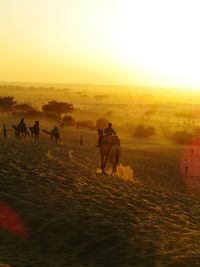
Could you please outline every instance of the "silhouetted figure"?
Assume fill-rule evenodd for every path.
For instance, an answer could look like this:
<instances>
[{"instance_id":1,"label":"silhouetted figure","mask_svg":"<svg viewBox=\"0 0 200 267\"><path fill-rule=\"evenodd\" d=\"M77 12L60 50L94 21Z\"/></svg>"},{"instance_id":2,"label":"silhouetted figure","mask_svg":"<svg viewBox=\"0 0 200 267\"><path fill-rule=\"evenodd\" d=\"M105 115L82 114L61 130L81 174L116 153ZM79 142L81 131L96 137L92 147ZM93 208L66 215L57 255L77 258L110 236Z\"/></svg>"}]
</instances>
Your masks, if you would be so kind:
<instances>
[{"instance_id":1,"label":"silhouetted figure","mask_svg":"<svg viewBox=\"0 0 200 267\"><path fill-rule=\"evenodd\" d=\"M58 143L58 141L62 141L61 140L58 127L54 126L53 133L53 137L55 138L55 142Z\"/></svg>"},{"instance_id":2,"label":"silhouetted figure","mask_svg":"<svg viewBox=\"0 0 200 267\"><path fill-rule=\"evenodd\" d=\"M59 140L61 143L61 139L59 131L59 127L55 126L54 127L51 131L43 130L42 131L47 134L50 135L52 141L54 141L54 139L57 144Z\"/></svg>"},{"instance_id":3,"label":"silhouetted figure","mask_svg":"<svg viewBox=\"0 0 200 267\"><path fill-rule=\"evenodd\" d=\"M3 130L3 137L6 138L7 138L7 130L5 124L3 126L2 132Z\"/></svg>"},{"instance_id":4,"label":"silhouetted figure","mask_svg":"<svg viewBox=\"0 0 200 267\"><path fill-rule=\"evenodd\" d=\"M23 136L26 140L27 134L29 137L29 133L27 129L26 125L24 121L24 118L20 120L20 122L17 127L17 130L20 138L21 136L23 139Z\"/></svg>"},{"instance_id":5,"label":"silhouetted figure","mask_svg":"<svg viewBox=\"0 0 200 267\"><path fill-rule=\"evenodd\" d=\"M99 129L97 130L98 134L98 142L97 147L100 147L101 146L104 135L103 133L103 129Z\"/></svg>"},{"instance_id":6,"label":"silhouetted figure","mask_svg":"<svg viewBox=\"0 0 200 267\"><path fill-rule=\"evenodd\" d=\"M101 165L102 173L105 173L105 171L107 160L108 162L109 160L113 167L112 166L112 171L111 175L115 175L117 170L117 166L119 163L119 161L121 153L120 141L118 137L118 136L107 135L103 138L102 143L99 148L100 155L101 157Z\"/></svg>"},{"instance_id":7,"label":"silhouetted figure","mask_svg":"<svg viewBox=\"0 0 200 267\"><path fill-rule=\"evenodd\" d=\"M111 135L109 136L116 135L116 133L114 129L113 130L112 125L113 124L109 123L107 128L104 130L104 134L107 135Z\"/></svg>"},{"instance_id":8,"label":"silhouetted figure","mask_svg":"<svg viewBox=\"0 0 200 267\"><path fill-rule=\"evenodd\" d=\"M35 124L31 127L30 128L31 134L31 138L35 140L39 140L40 130L40 128L39 121L35 121Z\"/></svg>"},{"instance_id":9,"label":"silhouetted figure","mask_svg":"<svg viewBox=\"0 0 200 267\"><path fill-rule=\"evenodd\" d=\"M18 127L15 125L11 126L13 127L15 134L16 139L19 139L20 137L20 133Z\"/></svg>"},{"instance_id":10,"label":"silhouetted figure","mask_svg":"<svg viewBox=\"0 0 200 267\"><path fill-rule=\"evenodd\" d=\"M83 146L83 136L81 134L80 139L80 146Z\"/></svg>"}]
</instances>

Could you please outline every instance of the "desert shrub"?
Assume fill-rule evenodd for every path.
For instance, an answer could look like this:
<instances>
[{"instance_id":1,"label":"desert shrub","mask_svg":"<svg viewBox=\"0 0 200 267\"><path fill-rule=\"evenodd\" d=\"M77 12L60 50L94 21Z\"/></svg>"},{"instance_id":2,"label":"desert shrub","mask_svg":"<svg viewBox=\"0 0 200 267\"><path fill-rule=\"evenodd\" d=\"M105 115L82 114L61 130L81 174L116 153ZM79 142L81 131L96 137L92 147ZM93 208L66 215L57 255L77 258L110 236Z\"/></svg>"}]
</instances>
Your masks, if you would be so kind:
<instances>
[{"instance_id":1,"label":"desert shrub","mask_svg":"<svg viewBox=\"0 0 200 267\"><path fill-rule=\"evenodd\" d=\"M57 121L57 120L60 121L61 119L61 115L67 113L72 112L74 109L73 105L65 102L49 101L48 103L42 106L42 110L46 116Z\"/></svg>"},{"instance_id":2,"label":"desert shrub","mask_svg":"<svg viewBox=\"0 0 200 267\"><path fill-rule=\"evenodd\" d=\"M69 115L66 115L62 118L61 123L63 123L67 125L74 125L75 123L75 121L73 117Z\"/></svg>"},{"instance_id":3,"label":"desert shrub","mask_svg":"<svg viewBox=\"0 0 200 267\"><path fill-rule=\"evenodd\" d=\"M172 140L178 144L189 144L192 140L192 134L185 131L179 131L175 132L172 136Z\"/></svg>"},{"instance_id":4,"label":"desert shrub","mask_svg":"<svg viewBox=\"0 0 200 267\"><path fill-rule=\"evenodd\" d=\"M200 128L198 128L194 129L194 133L193 131L194 136L199 137L200 135Z\"/></svg>"},{"instance_id":5,"label":"desert shrub","mask_svg":"<svg viewBox=\"0 0 200 267\"><path fill-rule=\"evenodd\" d=\"M97 118L96 125L96 129L104 129L108 127L108 125L109 121L105 118L99 118L98 120Z\"/></svg>"},{"instance_id":6,"label":"desert shrub","mask_svg":"<svg viewBox=\"0 0 200 267\"><path fill-rule=\"evenodd\" d=\"M16 116L28 118L41 118L42 116L42 112L38 110L37 110L30 105L26 103L22 103L24 104L19 104L15 105L14 110L12 113L15 117Z\"/></svg>"},{"instance_id":7,"label":"desert shrub","mask_svg":"<svg viewBox=\"0 0 200 267\"><path fill-rule=\"evenodd\" d=\"M113 116L113 113L115 112L111 111L107 111L107 116Z\"/></svg>"},{"instance_id":8,"label":"desert shrub","mask_svg":"<svg viewBox=\"0 0 200 267\"><path fill-rule=\"evenodd\" d=\"M27 111L32 109L33 108L30 104L26 103L21 103L23 104L16 104L14 108L16 111Z\"/></svg>"},{"instance_id":9,"label":"desert shrub","mask_svg":"<svg viewBox=\"0 0 200 267\"><path fill-rule=\"evenodd\" d=\"M134 134L135 137L143 137L147 138L152 136L155 135L155 128L151 126L145 126L141 124L137 126L136 126Z\"/></svg>"},{"instance_id":10,"label":"desert shrub","mask_svg":"<svg viewBox=\"0 0 200 267\"><path fill-rule=\"evenodd\" d=\"M61 120L61 115L55 112L45 112L47 113L43 113L46 118L56 122L59 123Z\"/></svg>"},{"instance_id":11,"label":"desert shrub","mask_svg":"<svg viewBox=\"0 0 200 267\"><path fill-rule=\"evenodd\" d=\"M172 134L171 133L171 129L168 129L170 128L166 126L162 126L161 125L160 130L164 138L168 140L170 139Z\"/></svg>"},{"instance_id":12,"label":"desert shrub","mask_svg":"<svg viewBox=\"0 0 200 267\"><path fill-rule=\"evenodd\" d=\"M94 99L99 101L104 100L109 98L109 95L97 95L93 97L95 98Z\"/></svg>"},{"instance_id":13,"label":"desert shrub","mask_svg":"<svg viewBox=\"0 0 200 267\"><path fill-rule=\"evenodd\" d=\"M76 122L77 126L77 127L81 127L85 128L94 129L95 128L94 125L93 121L89 120L81 120L83 121L78 121Z\"/></svg>"},{"instance_id":14,"label":"desert shrub","mask_svg":"<svg viewBox=\"0 0 200 267\"><path fill-rule=\"evenodd\" d=\"M120 131L131 136L131 137L134 136L135 130L135 124L131 122L129 123L125 123L123 124L119 127Z\"/></svg>"},{"instance_id":15,"label":"desert shrub","mask_svg":"<svg viewBox=\"0 0 200 267\"><path fill-rule=\"evenodd\" d=\"M148 117L148 118L155 114L155 110L153 109L149 109L145 111L142 115L144 117Z\"/></svg>"},{"instance_id":16,"label":"desert shrub","mask_svg":"<svg viewBox=\"0 0 200 267\"><path fill-rule=\"evenodd\" d=\"M89 96L85 94L81 94L80 97L83 98L89 98Z\"/></svg>"},{"instance_id":17,"label":"desert shrub","mask_svg":"<svg viewBox=\"0 0 200 267\"><path fill-rule=\"evenodd\" d=\"M14 106L17 102L13 99L15 98L13 97L7 96L9 97L0 97L0 111L3 112L9 112L13 111L14 107Z\"/></svg>"}]
</instances>

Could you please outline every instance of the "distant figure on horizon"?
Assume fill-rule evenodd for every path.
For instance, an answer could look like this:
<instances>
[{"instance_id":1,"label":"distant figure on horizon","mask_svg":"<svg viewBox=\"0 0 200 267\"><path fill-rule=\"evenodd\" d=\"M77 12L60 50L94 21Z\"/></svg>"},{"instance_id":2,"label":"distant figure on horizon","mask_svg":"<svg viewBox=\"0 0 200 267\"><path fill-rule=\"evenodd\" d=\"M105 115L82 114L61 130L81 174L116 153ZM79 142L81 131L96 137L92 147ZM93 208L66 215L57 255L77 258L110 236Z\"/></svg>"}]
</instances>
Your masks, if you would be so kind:
<instances>
[{"instance_id":1,"label":"distant figure on horizon","mask_svg":"<svg viewBox=\"0 0 200 267\"><path fill-rule=\"evenodd\" d=\"M39 140L40 128L40 126L39 121L35 121L35 124L31 127L29 128L31 132L31 138L33 138L35 140Z\"/></svg>"},{"instance_id":2,"label":"distant figure on horizon","mask_svg":"<svg viewBox=\"0 0 200 267\"><path fill-rule=\"evenodd\" d=\"M3 137L6 138L7 138L7 130L5 124L3 124L3 130L2 128L3 133Z\"/></svg>"},{"instance_id":3,"label":"distant figure on horizon","mask_svg":"<svg viewBox=\"0 0 200 267\"><path fill-rule=\"evenodd\" d=\"M114 129L112 127L112 123L109 123L107 128L104 130L104 134L107 136L117 135L116 134L116 133Z\"/></svg>"}]
</instances>

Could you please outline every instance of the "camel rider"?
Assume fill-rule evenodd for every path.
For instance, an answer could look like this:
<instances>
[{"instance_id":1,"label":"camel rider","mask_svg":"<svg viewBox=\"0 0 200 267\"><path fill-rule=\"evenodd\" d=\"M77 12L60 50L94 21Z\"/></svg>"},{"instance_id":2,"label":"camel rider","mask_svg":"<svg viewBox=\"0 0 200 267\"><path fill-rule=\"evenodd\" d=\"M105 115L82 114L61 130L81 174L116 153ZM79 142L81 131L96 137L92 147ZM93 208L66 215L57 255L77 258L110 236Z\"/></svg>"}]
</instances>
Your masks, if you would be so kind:
<instances>
[{"instance_id":1,"label":"camel rider","mask_svg":"<svg viewBox=\"0 0 200 267\"><path fill-rule=\"evenodd\" d=\"M21 119L19 124L18 127L20 127L22 129L26 128L24 120L24 119L25 118Z\"/></svg>"},{"instance_id":2,"label":"camel rider","mask_svg":"<svg viewBox=\"0 0 200 267\"><path fill-rule=\"evenodd\" d=\"M117 135L116 134L116 133L114 129L112 127L112 123L109 123L107 128L104 130L104 134L107 136Z\"/></svg>"}]
</instances>

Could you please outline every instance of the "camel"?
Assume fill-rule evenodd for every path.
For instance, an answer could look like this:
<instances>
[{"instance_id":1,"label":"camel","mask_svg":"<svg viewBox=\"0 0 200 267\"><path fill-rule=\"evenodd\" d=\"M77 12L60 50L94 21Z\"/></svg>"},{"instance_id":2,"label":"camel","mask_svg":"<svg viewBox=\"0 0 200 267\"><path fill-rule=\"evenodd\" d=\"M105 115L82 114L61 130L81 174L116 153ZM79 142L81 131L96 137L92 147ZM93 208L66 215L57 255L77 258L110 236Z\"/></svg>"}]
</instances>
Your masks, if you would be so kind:
<instances>
[{"instance_id":1,"label":"camel","mask_svg":"<svg viewBox=\"0 0 200 267\"><path fill-rule=\"evenodd\" d=\"M35 140L39 140L40 127L39 126L39 121L35 121L35 124L31 127L29 127L31 134L31 138Z\"/></svg>"},{"instance_id":2,"label":"camel","mask_svg":"<svg viewBox=\"0 0 200 267\"><path fill-rule=\"evenodd\" d=\"M58 143L58 141L62 141L61 140L59 132L58 127L54 126L54 127L51 131L43 130L43 132L51 136L51 137L52 142L55 138L55 142Z\"/></svg>"},{"instance_id":3,"label":"camel","mask_svg":"<svg viewBox=\"0 0 200 267\"><path fill-rule=\"evenodd\" d=\"M116 174L117 168L118 163L119 165L119 160L121 155L121 151L120 142L119 138L116 136L107 136L103 137L101 145L99 146L99 150L101 158L101 165L102 173L106 174L105 169L107 161L109 161L112 165L112 169L111 176L113 176Z\"/></svg>"},{"instance_id":4,"label":"camel","mask_svg":"<svg viewBox=\"0 0 200 267\"><path fill-rule=\"evenodd\" d=\"M26 127L20 127L20 125L16 126L17 125L14 125L12 126L15 132L15 136L17 139L24 138L26 139L27 136L30 137L29 133Z\"/></svg>"}]
</instances>

